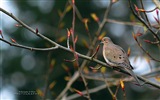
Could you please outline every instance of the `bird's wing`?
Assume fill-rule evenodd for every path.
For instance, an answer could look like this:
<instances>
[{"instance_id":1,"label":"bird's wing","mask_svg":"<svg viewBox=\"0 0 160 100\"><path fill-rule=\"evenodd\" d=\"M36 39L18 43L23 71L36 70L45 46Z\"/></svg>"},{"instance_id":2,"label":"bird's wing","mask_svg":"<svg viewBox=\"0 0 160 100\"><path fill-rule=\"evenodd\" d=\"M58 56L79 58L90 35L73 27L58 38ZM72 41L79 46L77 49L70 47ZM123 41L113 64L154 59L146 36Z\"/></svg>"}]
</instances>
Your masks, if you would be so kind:
<instances>
[{"instance_id":1,"label":"bird's wing","mask_svg":"<svg viewBox=\"0 0 160 100\"><path fill-rule=\"evenodd\" d=\"M121 66L129 69L133 69L133 68L130 64L128 57L126 53L120 46L114 44L110 44L105 46L104 47L103 55L106 55L104 57L107 63L113 66Z\"/></svg>"},{"instance_id":2,"label":"bird's wing","mask_svg":"<svg viewBox=\"0 0 160 100\"><path fill-rule=\"evenodd\" d=\"M123 52L118 45L118 49L116 45L112 44L111 43L111 47L110 45L105 46L104 51L105 52L103 52L106 57L105 58L110 62L118 64L119 63L123 63L124 61L123 62L124 57L123 56Z\"/></svg>"},{"instance_id":3,"label":"bird's wing","mask_svg":"<svg viewBox=\"0 0 160 100\"><path fill-rule=\"evenodd\" d=\"M120 66L125 67L129 69L133 69L133 68L130 63L130 62L126 53L120 46L116 45L115 46L118 50L117 49L118 53L117 51L118 55L117 63L118 61L122 63L119 63L119 65L122 65Z\"/></svg>"},{"instance_id":4,"label":"bird's wing","mask_svg":"<svg viewBox=\"0 0 160 100\"><path fill-rule=\"evenodd\" d=\"M130 69L132 69L132 65L131 67L129 60L128 61L128 57L126 53L120 46L112 44L111 46L106 46L105 50L104 54L105 53L104 55L106 55L106 59L105 57L106 62L107 62L111 65L116 66L120 66Z\"/></svg>"}]
</instances>

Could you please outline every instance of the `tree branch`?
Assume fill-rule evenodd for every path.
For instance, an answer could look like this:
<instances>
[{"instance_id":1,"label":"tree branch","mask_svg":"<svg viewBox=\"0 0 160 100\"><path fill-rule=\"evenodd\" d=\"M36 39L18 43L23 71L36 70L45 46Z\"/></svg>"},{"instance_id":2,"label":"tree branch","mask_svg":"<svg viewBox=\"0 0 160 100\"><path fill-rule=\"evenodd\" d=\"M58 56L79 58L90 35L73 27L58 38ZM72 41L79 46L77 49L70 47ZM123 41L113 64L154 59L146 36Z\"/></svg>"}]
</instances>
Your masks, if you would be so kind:
<instances>
[{"instance_id":1,"label":"tree branch","mask_svg":"<svg viewBox=\"0 0 160 100\"><path fill-rule=\"evenodd\" d=\"M157 32L154 32L151 28L142 18L143 17L141 17L137 14L133 8L132 3L131 5L131 0L129 0L129 6L132 12L137 19L144 24L151 33L155 36L158 41L160 41L160 39L156 33Z\"/></svg>"},{"instance_id":2,"label":"tree branch","mask_svg":"<svg viewBox=\"0 0 160 100\"><path fill-rule=\"evenodd\" d=\"M2 41L13 46L26 49L31 50L47 51L48 50L61 49L68 52L73 53L73 51L69 48L63 46L59 44L45 36L41 34L32 28L30 27L26 24L20 20L11 13L10 13L5 10L1 8L0 7L0 11L4 13L9 16L15 20L25 28L27 29L39 37L54 45L56 47L46 48L34 48L21 45L16 43L12 43L8 41L1 38L0 37L0 41ZM101 65L105 67L112 68L112 67L106 64L106 63L91 57L89 56L92 54L92 50L88 50L90 51L85 55L82 54L75 51L75 55L76 54L81 58L85 60L83 62L80 67L82 70L85 64L86 66L87 61L91 61ZM66 93L73 83L74 82L75 82L80 75L77 71L76 71L74 75L72 77L70 81L69 81L64 89L57 98L58 99L59 99ZM97 34L97 36L99 35L102 29L106 23L107 21L107 17L112 4L111 3L108 9L106 9L105 15L104 13L104 17L101 23L100 24L96 34ZM147 83L145 84L149 84L152 85L152 86L160 89L160 86L159 85L149 81L146 79L140 76L137 76L139 79L145 82ZM92 45L93 46L97 41L98 40L96 36L93 40ZM117 70L121 72L129 75L129 73L122 69ZM153 34L155 33L150 29ZM157 38L158 40L159 38L156 34ZM148 28L147 25L146 27ZM94 89L93 91L95 91ZM90 93L90 90L89 91Z\"/></svg>"},{"instance_id":3,"label":"tree branch","mask_svg":"<svg viewBox=\"0 0 160 100\"><path fill-rule=\"evenodd\" d=\"M25 49L33 51L49 51L54 50L59 48L59 46L57 44L55 47L45 48L36 48L23 45L17 43L13 43L6 40L2 38L0 38L0 40L12 46L13 46Z\"/></svg>"}]
</instances>

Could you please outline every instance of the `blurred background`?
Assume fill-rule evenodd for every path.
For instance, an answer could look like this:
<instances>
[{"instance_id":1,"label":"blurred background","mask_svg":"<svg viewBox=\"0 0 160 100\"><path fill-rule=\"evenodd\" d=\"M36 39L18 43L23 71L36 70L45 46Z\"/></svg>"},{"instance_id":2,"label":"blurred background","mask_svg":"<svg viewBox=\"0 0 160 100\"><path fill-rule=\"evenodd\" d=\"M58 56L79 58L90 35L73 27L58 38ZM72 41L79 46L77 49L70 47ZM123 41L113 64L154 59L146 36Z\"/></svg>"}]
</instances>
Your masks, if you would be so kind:
<instances>
[{"instance_id":1,"label":"blurred background","mask_svg":"<svg viewBox=\"0 0 160 100\"><path fill-rule=\"evenodd\" d=\"M42 98L47 83L50 87L47 93L47 98L51 100L55 99L58 95L65 87L69 79L75 72L74 64L69 62L65 62L64 59L70 60L74 59L73 55L63 50L58 50L43 52L45 51L31 51L11 46L7 44L0 41L0 85L1 87L0 92L1 100L38 100ZM68 8L68 10L65 15L61 20L60 15L67 7L67 0L0 0L0 7L6 10L14 15L22 21L34 29L37 28L40 33L48 37L52 40L66 47L67 32L67 28L72 28L72 8ZM115 23L111 21L104 26L104 28L101 33L105 34L105 36L109 36L113 41L115 43L123 47L126 52L130 46L131 50L130 60L135 69L134 71L136 74L143 75L151 72L151 65L153 69L160 67L160 63L151 60L149 64L146 59L147 57L138 46L133 37L132 36L132 32L138 32L145 33L140 38L140 40L145 49L150 52L152 56L158 59L160 56L160 51L157 46L145 43L142 39L155 40L149 32L146 32L145 28L139 25L127 25ZM17 43L33 47L41 48L48 47L52 46L52 45L38 37L26 29L17 25L20 25L14 20L5 14L0 11L0 30L2 31L3 35L6 40L11 41L10 38L15 39ZM91 13L95 13L98 17L101 22L106 9L109 5L109 0L75 0L75 3L82 17L89 19L88 25L91 36L93 38L98 28L98 25L91 16ZM126 95L127 100L160 100L160 90L157 89L150 86L139 87L129 82L128 82L125 89ZM131 12L129 8L128 2L125 0L120 0L113 5L109 14L108 19L114 20L122 22L138 22ZM75 35L78 35L78 40L76 44L76 51L81 53L86 54L88 50L87 45L90 41L86 30L83 22L76 16L75 29ZM110 100L112 99L110 94L106 88L95 93L91 94L91 99L96 100L105 99ZM82 79L78 79L71 87L81 91L85 89ZM147 0L143 2L146 10L151 10L155 8L154 2L153 4L151 0ZM104 82L91 80L88 80L88 87L91 88L104 84ZM153 16L156 16L156 12L154 11L150 13L147 13L149 20L151 24L155 24L156 22ZM123 91L119 90L117 97L120 100L124 100ZM102 55L101 48L97 55L97 59L104 61ZM102 76L98 74L100 72L93 72L89 69L91 75L102 77ZM148 78L156 84L160 84L155 78ZM50 65L52 61L53 67L52 71L49 75ZM86 67L92 66L96 66L95 63L90 62ZM30 91L33 95L22 94L25 92L23 91ZM75 92L69 91L67 95L75 94ZM86 100L82 97L80 97L75 100ZM133 1L138 7L140 2ZM113 91L117 90L115 86L111 87ZM80 59L79 61L80 65L84 59ZM65 68L70 69L67 73ZM94 48L96 49L97 43Z\"/></svg>"}]
</instances>

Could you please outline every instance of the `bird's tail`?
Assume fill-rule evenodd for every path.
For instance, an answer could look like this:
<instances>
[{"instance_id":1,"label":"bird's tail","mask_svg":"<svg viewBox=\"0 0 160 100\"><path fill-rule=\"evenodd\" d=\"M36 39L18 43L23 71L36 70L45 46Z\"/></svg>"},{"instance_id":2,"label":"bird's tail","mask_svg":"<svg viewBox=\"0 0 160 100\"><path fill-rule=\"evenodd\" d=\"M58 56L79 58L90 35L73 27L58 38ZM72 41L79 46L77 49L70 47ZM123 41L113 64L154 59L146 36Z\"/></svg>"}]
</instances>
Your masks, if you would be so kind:
<instances>
[{"instance_id":1,"label":"bird's tail","mask_svg":"<svg viewBox=\"0 0 160 100\"><path fill-rule=\"evenodd\" d=\"M130 73L133 78L134 76L134 79L139 83L137 84L141 85L139 80L132 70L130 69L128 69L126 68L129 73Z\"/></svg>"}]
</instances>

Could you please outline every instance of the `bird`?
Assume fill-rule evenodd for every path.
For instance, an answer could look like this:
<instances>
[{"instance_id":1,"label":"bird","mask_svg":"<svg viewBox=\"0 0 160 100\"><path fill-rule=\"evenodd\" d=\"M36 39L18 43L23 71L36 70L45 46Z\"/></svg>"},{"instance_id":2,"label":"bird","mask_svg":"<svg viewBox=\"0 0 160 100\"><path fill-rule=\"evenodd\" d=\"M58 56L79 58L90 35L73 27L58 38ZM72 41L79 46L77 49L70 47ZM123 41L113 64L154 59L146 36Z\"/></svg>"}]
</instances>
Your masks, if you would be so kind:
<instances>
[{"instance_id":1,"label":"bird","mask_svg":"<svg viewBox=\"0 0 160 100\"><path fill-rule=\"evenodd\" d=\"M106 63L110 65L110 66L123 68L129 73L130 73L131 76L135 78L134 79L139 83L137 84L141 85L140 82L135 74L134 75L133 69L134 69L130 63L130 61L129 61L127 53L119 46L113 43L111 39L108 37L103 37L100 43L103 44L103 48L102 50L104 59L106 62Z\"/></svg>"}]
</instances>

